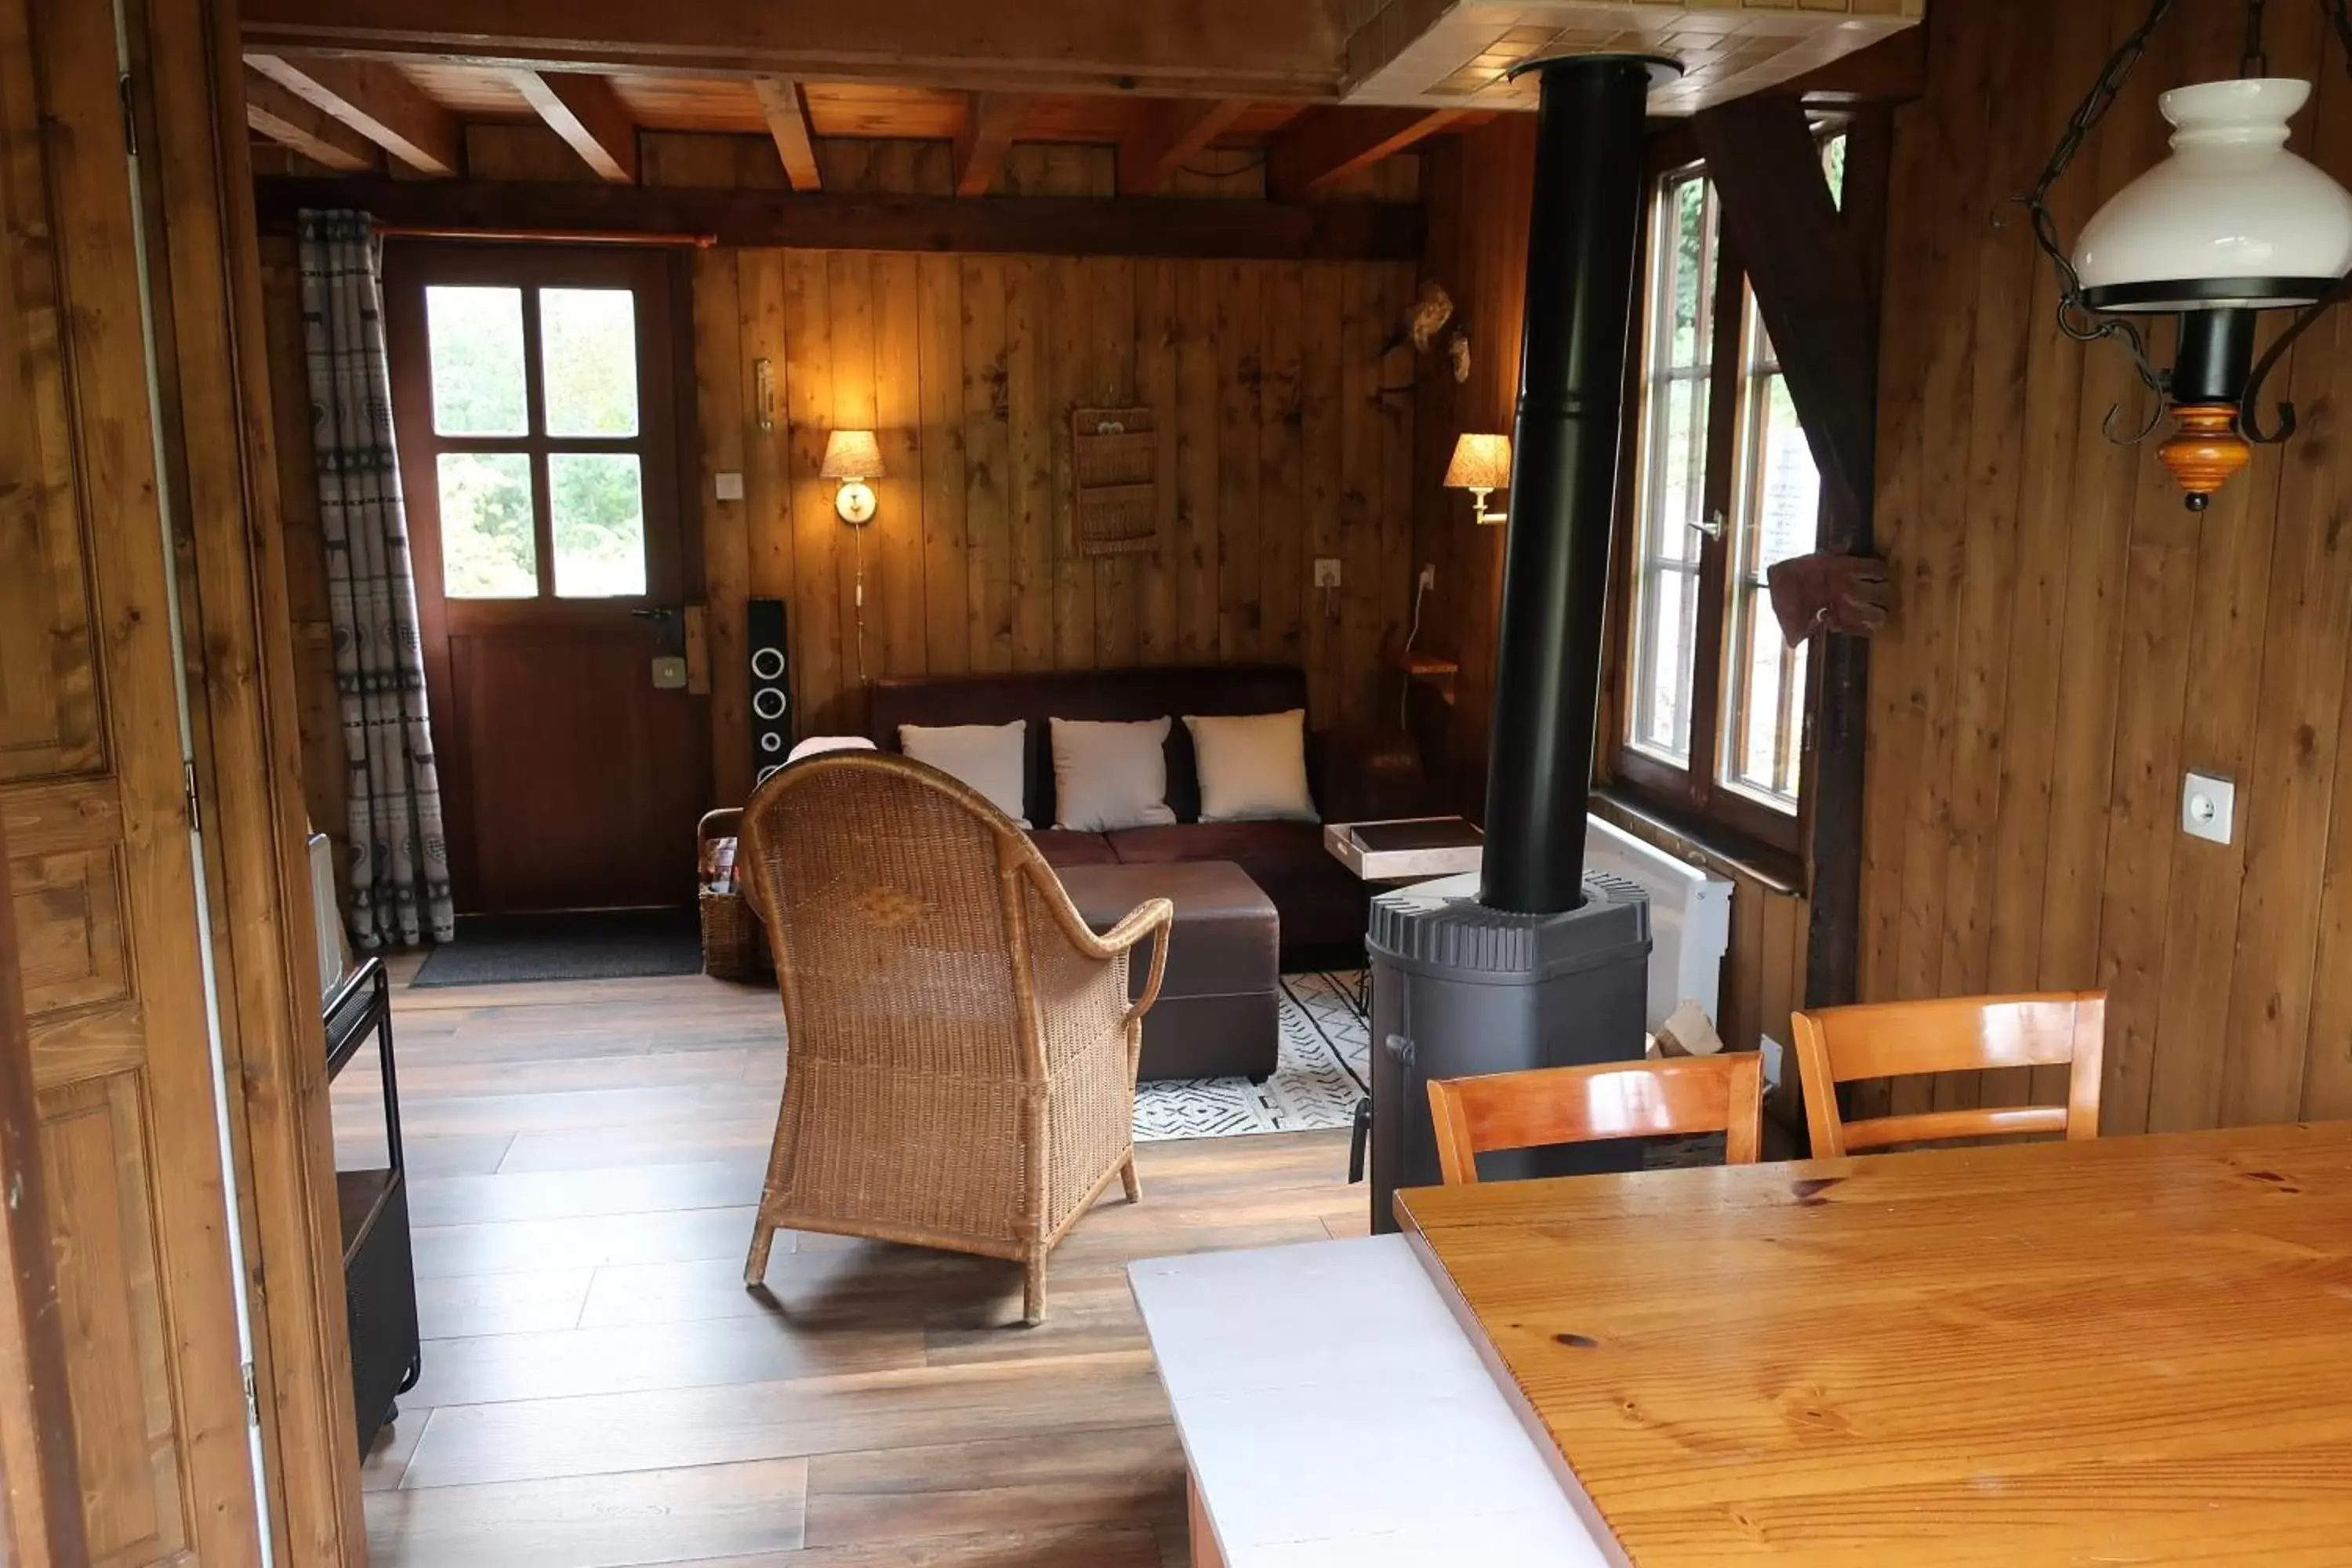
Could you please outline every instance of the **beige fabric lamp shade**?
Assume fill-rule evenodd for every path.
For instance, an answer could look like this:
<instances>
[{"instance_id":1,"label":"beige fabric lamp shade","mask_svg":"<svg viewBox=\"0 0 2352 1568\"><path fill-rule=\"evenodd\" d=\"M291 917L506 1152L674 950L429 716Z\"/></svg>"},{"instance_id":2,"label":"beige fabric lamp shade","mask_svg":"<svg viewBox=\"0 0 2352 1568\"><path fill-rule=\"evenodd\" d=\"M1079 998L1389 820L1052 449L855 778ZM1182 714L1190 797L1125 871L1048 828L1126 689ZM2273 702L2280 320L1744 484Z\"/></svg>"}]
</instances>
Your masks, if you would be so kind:
<instances>
[{"instance_id":1,"label":"beige fabric lamp shade","mask_svg":"<svg viewBox=\"0 0 2352 1568\"><path fill-rule=\"evenodd\" d=\"M829 435L820 471L821 478L834 479L862 480L883 477L884 471L876 434L869 430L834 430Z\"/></svg>"},{"instance_id":2,"label":"beige fabric lamp shade","mask_svg":"<svg viewBox=\"0 0 2352 1568\"><path fill-rule=\"evenodd\" d=\"M1489 491L1508 488L1511 457L1509 437L1502 435L1465 434L1459 437L1443 482L1448 488Z\"/></svg>"}]
</instances>

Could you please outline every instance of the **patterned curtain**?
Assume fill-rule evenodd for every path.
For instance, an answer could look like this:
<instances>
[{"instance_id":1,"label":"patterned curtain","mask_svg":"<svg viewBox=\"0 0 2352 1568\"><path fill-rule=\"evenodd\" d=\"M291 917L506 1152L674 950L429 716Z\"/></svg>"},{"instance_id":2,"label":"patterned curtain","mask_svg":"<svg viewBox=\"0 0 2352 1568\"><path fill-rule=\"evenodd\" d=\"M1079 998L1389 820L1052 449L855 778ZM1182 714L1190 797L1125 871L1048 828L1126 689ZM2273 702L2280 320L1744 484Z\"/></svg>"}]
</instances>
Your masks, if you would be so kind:
<instances>
[{"instance_id":1,"label":"patterned curtain","mask_svg":"<svg viewBox=\"0 0 2352 1568\"><path fill-rule=\"evenodd\" d=\"M426 689L392 419L381 289L381 242L363 212L305 211L300 216L300 291L321 525L325 536L336 669L347 761L349 849L353 903L349 918L354 940L362 949L452 939L454 920L441 802L427 718Z\"/></svg>"}]
</instances>

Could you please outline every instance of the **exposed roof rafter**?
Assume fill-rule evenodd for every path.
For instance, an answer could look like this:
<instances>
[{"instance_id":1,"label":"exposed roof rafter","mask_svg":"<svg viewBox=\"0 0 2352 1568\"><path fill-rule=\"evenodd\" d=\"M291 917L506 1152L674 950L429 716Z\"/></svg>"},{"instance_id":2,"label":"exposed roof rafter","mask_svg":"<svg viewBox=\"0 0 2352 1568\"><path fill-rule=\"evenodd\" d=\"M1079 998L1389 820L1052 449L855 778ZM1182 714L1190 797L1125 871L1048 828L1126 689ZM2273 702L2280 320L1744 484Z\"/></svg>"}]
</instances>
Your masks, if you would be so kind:
<instances>
[{"instance_id":1,"label":"exposed roof rafter","mask_svg":"<svg viewBox=\"0 0 2352 1568\"><path fill-rule=\"evenodd\" d=\"M343 124L413 170L432 176L454 176L463 170L463 132L456 116L425 94L396 68L385 63L358 59L278 56L253 51L245 57L248 67L320 112Z\"/></svg>"},{"instance_id":2,"label":"exposed roof rafter","mask_svg":"<svg viewBox=\"0 0 2352 1568\"><path fill-rule=\"evenodd\" d=\"M519 69L510 73L515 85L544 121L603 179L618 184L635 184L638 172L635 126L607 78L578 72L544 72Z\"/></svg>"},{"instance_id":3,"label":"exposed roof rafter","mask_svg":"<svg viewBox=\"0 0 2352 1568\"><path fill-rule=\"evenodd\" d=\"M968 197L986 195L994 184L1011 145L1029 108L1026 95L979 92L972 94L967 128L955 141L956 194Z\"/></svg>"},{"instance_id":4,"label":"exposed roof rafter","mask_svg":"<svg viewBox=\"0 0 2352 1568\"><path fill-rule=\"evenodd\" d=\"M376 163L374 144L271 79L248 69L245 76L247 123L250 129L325 167L347 173L371 170Z\"/></svg>"},{"instance_id":5,"label":"exposed roof rafter","mask_svg":"<svg viewBox=\"0 0 2352 1568\"><path fill-rule=\"evenodd\" d=\"M1118 184L1122 195L1150 195L1163 193L1178 169L1202 151L1249 110L1251 102L1241 98L1192 100L1166 100L1150 105L1118 146Z\"/></svg>"},{"instance_id":6,"label":"exposed roof rafter","mask_svg":"<svg viewBox=\"0 0 2352 1568\"><path fill-rule=\"evenodd\" d=\"M754 86L764 116L790 184L794 190L814 192L823 188L814 146L805 92L795 79L763 75L754 79Z\"/></svg>"},{"instance_id":7,"label":"exposed roof rafter","mask_svg":"<svg viewBox=\"0 0 2352 1568\"><path fill-rule=\"evenodd\" d=\"M1308 112L1270 145L1267 161L1268 196L1290 201L1316 195L1351 174L1379 162L1464 118L1465 110L1400 108L1387 110L1342 112L1326 109Z\"/></svg>"}]
</instances>

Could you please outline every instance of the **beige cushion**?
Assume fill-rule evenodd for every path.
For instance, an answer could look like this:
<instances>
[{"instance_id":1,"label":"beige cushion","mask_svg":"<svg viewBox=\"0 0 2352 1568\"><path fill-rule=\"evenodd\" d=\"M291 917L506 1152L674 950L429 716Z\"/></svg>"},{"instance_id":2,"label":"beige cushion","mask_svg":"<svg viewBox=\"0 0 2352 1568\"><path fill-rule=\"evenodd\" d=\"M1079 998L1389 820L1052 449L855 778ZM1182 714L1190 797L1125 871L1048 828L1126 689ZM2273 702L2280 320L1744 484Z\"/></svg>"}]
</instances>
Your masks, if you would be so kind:
<instances>
[{"instance_id":1,"label":"beige cushion","mask_svg":"<svg viewBox=\"0 0 2352 1568\"><path fill-rule=\"evenodd\" d=\"M1032 826L1024 815L1024 789L1025 720L999 726L978 725L933 727L901 725L898 731L901 749L908 757L938 768L976 790L1024 830Z\"/></svg>"},{"instance_id":2,"label":"beige cushion","mask_svg":"<svg viewBox=\"0 0 2352 1568\"><path fill-rule=\"evenodd\" d=\"M1071 721L1055 717L1049 721L1055 784L1057 828L1098 832L1175 823L1175 815L1166 803L1165 742L1171 725L1169 717L1136 723Z\"/></svg>"},{"instance_id":3,"label":"beige cushion","mask_svg":"<svg viewBox=\"0 0 2352 1568\"><path fill-rule=\"evenodd\" d=\"M1283 712L1244 716L1184 716L1195 750L1203 823L1266 820L1319 821L1308 787L1305 752L1304 710L1294 709Z\"/></svg>"}]
</instances>

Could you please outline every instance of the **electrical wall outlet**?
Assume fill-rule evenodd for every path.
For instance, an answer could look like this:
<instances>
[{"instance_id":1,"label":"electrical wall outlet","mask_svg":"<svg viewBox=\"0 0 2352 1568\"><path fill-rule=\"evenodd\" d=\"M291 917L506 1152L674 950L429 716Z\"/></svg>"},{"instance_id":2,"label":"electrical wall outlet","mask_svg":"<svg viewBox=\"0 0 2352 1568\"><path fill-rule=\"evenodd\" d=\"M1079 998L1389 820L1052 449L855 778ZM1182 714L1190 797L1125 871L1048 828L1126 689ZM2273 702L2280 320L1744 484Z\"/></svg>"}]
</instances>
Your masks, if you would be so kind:
<instances>
[{"instance_id":1,"label":"electrical wall outlet","mask_svg":"<svg viewBox=\"0 0 2352 1568\"><path fill-rule=\"evenodd\" d=\"M1420 570L1418 576L1418 589L1423 592L1434 591L1436 574L1434 564L1423 564Z\"/></svg>"},{"instance_id":2,"label":"electrical wall outlet","mask_svg":"<svg viewBox=\"0 0 2352 1568\"><path fill-rule=\"evenodd\" d=\"M2187 774L2182 797L2181 829L2189 836L2219 844L2231 843L2234 821L2234 783L2229 779L2191 772Z\"/></svg>"},{"instance_id":3,"label":"electrical wall outlet","mask_svg":"<svg viewBox=\"0 0 2352 1568\"><path fill-rule=\"evenodd\" d=\"M1315 558L1313 564L1313 586L1319 588L1336 588L1341 585L1341 561L1338 558Z\"/></svg>"}]
</instances>

